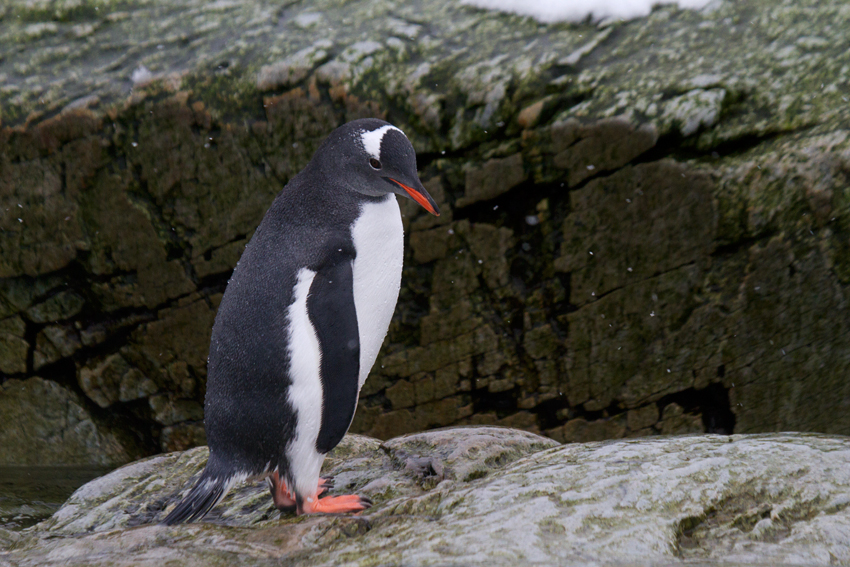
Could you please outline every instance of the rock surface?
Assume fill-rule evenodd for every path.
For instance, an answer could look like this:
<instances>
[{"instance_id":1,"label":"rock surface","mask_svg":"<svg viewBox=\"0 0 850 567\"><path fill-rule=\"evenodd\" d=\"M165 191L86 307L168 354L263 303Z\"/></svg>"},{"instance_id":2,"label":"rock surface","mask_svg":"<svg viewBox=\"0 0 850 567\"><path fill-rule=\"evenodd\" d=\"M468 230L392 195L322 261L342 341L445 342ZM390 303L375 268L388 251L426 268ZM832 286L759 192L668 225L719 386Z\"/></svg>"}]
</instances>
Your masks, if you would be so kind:
<instances>
[{"instance_id":1,"label":"rock surface","mask_svg":"<svg viewBox=\"0 0 850 567\"><path fill-rule=\"evenodd\" d=\"M123 463L139 456L142 452L129 440L120 438L108 429L104 430L97 427L78 396L55 382L34 377L23 381L13 379L0 383L0 414L5 426L0 429L0 445L3 449L4 463L18 465L41 465L59 462L69 464L93 464L107 466Z\"/></svg>"},{"instance_id":2,"label":"rock surface","mask_svg":"<svg viewBox=\"0 0 850 567\"><path fill-rule=\"evenodd\" d=\"M274 195L304 164L330 129L357 116L381 116L404 128L418 151L421 177L445 214L436 219L403 202L408 241L400 302L381 357L363 391L353 430L384 438L437 426L501 423L572 442L682 432L759 432L794 430L850 434L850 295L850 87L849 10L843 0L719 1L699 13L666 6L634 21L551 25L438 0L293 3L178 0L169 3L29 0L0 8L0 381L43 378L73 393L99 437L119 439L127 456L186 448L205 442L201 422L209 330L230 272ZM12 461L40 426L1 421L0 463ZM62 450L45 448L39 460L63 459Z\"/></svg>"},{"instance_id":3,"label":"rock surface","mask_svg":"<svg viewBox=\"0 0 850 567\"><path fill-rule=\"evenodd\" d=\"M0 539L0 562L22 567L32 565L162 565L275 564L326 565L445 564L674 565L697 564L850 565L850 439L811 434L705 435L560 445L549 439L509 428L450 428L383 441L350 434L328 459L324 472L335 476L336 490L371 496L376 506L358 516L296 517L275 511L263 481L237 486L203 523L168 528L156 525L206 461L204 448L154 457L128 465L80 488L52 518L26 531Z\"/></svg>"}]
</instances>

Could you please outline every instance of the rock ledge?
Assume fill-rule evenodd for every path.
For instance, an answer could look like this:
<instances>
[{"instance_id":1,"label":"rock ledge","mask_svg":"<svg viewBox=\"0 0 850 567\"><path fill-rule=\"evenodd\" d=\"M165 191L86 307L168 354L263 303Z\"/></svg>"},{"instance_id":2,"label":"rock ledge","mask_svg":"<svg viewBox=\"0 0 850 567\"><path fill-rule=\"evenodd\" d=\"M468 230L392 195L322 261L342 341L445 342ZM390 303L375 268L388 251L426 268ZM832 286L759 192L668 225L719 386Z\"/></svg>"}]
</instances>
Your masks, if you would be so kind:
<instances>
[{"instance_id":1,"label":"rock ledge","mask_svg":"<svg viewBox=\"0 0 850 567\"><path fill-rule=\"evenodd\" d=\"M350 434L328 458L324 473L335 475L337 491L355 491L373 498L376 506L359 516L297 518L274 511L264 483L248 483L236 488L202 523L169 528L156 525L205 463L206 447L157 456L127 465L80 488L52 518L22 533L0 532L0 565L161 565L172 561L184 565L268 565L283 560L301 565L472 564L680 564L684 562L806 565L850 565L850 438L807 434L662 437L565 445L525 432L491 426L439 430L382 441Z\"/></svg>"}]
</instances>

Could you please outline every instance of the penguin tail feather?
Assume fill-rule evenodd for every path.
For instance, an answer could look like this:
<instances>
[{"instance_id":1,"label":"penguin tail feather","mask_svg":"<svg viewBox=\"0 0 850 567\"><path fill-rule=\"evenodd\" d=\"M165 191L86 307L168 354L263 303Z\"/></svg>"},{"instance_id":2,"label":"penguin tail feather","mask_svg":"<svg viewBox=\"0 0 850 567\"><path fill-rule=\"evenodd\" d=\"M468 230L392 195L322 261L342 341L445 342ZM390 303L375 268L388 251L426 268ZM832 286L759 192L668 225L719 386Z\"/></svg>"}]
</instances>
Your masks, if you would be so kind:
<instances>
[{"instance_id":1,"label":"penguin tail feather","mask_svg":"<svg viewBox=\"0 0 850 567\"><path fill-rule=\"evenodd\" d=\"M205 471L195 485L176 507L171 511L161 523L168 526L186 522L191 522L202 518L219 502L223 499L238 479L236 475L228 477L218 477L208 476Z\"/></svg>"}]
</instances>

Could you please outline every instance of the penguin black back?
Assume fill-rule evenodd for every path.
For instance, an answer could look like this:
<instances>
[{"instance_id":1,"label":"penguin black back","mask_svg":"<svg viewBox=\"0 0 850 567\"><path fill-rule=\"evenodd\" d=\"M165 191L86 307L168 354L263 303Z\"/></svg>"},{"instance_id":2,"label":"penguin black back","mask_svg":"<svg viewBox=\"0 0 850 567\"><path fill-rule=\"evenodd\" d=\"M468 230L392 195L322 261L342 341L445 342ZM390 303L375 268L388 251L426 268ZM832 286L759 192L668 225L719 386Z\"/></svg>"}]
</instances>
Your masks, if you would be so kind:
<instances>
[{"instance_id":1,"label":"penguin black back","mask_svg":"<svg viewBox=\"0 0 850 567\"><path fill-rule=\"evenodd\" d=\"M251 477L269 477L276 506L283 508L294 505L300 513L361 510L367 503L357 496L319 497L328 486L318 476L324 455L340 441L352 421L359 391L377 355L396 302L401 271L402 239L401 221L394 194L409 196L437 215L436 205L418 180L414 149L400 130L375 118L347 123L330 134L306 168L292 179L275 199L235 268L217 313L210 346L204 420L211 456L196 485L163 522L169 525L202 517L225 495L233 483Z\"/></svg>"}]
</instances>

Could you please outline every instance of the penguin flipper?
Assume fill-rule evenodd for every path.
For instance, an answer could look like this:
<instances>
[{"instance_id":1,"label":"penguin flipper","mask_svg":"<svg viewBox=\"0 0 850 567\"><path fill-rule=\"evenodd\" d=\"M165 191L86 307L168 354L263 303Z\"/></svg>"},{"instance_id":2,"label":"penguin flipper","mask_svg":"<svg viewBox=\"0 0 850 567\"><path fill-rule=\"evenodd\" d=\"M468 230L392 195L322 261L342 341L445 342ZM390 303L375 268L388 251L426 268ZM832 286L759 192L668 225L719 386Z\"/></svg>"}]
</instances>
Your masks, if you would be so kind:
<instances>
[{"instance_id":1,"label":"penguin flipper","mask_svg":"<svg viewBox=\"0 0 850 567\"><path fill-rule=\"evenodd\" d=\"M323 455L336 446L348 430L354 415L359 391L360 347L359 330L354 295L352 256L341 248L338 253L331 256L315 275L307 300L307 310L321 348L320 374L322 383L323 397L321 427L316 443L316 450Z\"/></svg>"}]
</instances>

